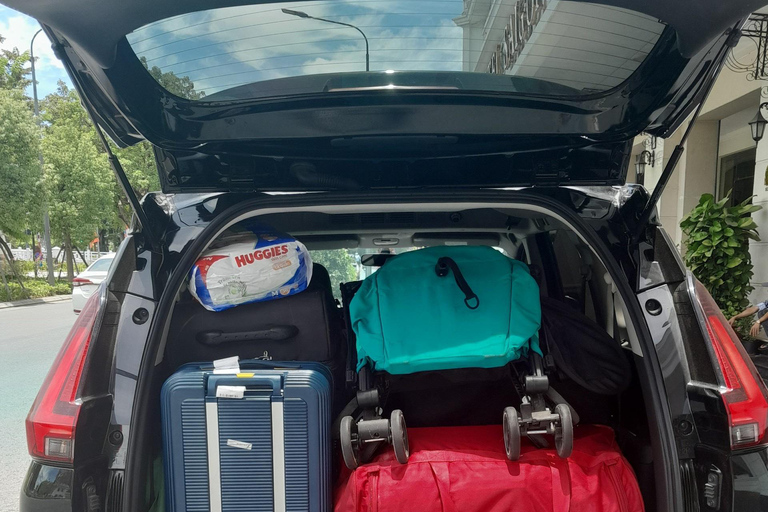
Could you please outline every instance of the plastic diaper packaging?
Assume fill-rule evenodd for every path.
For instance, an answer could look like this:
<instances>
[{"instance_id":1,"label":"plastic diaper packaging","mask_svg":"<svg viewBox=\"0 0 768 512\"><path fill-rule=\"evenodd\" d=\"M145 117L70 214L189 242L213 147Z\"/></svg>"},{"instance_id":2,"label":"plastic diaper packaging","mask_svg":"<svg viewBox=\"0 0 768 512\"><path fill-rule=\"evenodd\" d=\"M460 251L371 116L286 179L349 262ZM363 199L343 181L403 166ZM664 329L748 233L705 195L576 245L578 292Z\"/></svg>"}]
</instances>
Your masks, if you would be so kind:
<instances>
[{"instance_id":1,"label":"plastic diaper packaging","mask_svg":"<svg viewBox=\"0 0 768 512\"><path fill-rule=\"evenodd\" d=\"M220 311L242 304L277 299L298 293L306 289L312 277L312 260L304 244L289 236L278 232L268 227L255 225L241 225L230 230L220 238L198 259L189 275L189 290L202 306L211 311Z\"/></svg>"}]
</instances>

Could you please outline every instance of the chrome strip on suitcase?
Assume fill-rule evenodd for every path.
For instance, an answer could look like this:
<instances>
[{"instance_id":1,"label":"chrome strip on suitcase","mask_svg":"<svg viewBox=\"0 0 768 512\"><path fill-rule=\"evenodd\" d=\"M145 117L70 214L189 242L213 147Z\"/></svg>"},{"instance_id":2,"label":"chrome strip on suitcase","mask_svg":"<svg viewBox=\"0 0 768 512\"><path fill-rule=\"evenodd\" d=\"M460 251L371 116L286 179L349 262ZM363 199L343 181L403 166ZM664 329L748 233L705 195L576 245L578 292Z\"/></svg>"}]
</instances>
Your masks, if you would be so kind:
<instances>
[{"instance_id":1,"label":"chrome strip on suitcase","mask_svg":"<svg viewBox=\"0 0 768 512\"><path fill-rule=\"evenodd\" d=\"M273 396L271 405L272 423L272 447L274 507L274 512L286 512L286 507L285 458L284 420L284 404L281 396L279 399Z\"/></svg>"},{"instance_id":2,"label":"chrome strip on suitcase","mask_svg":"<svg viewBox=\"0 0 768 512\"><path fill-rule=\"evenodd\" d=\"M222 512L221 478L220 469L219 437L218 418L218 404L215 399L205 402L206 420L206 432L208 456L209 498L210 512Z\"/></svg>"}]
</instances>

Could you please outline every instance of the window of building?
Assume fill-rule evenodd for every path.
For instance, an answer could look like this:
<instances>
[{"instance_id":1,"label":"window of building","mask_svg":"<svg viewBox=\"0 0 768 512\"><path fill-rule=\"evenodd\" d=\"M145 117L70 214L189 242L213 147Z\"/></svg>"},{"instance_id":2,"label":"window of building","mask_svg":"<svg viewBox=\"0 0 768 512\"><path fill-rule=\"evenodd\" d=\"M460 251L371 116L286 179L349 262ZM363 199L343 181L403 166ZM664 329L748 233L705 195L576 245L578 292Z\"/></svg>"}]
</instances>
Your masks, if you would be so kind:
<instances>
[{"instance_id":1,"label":"window of building","mask_svg":"<svg viewBox=\"0 0 768 512\"><path fill-rule=\"evenodd\" d=\"M753 195L753 190L755 167L756 150L752 148L747 150L731 154L721 158L720 161L719 198L723 198L730 193L731 200L729 204L734 205L742 202Z\"/></svg>"}]
</instances>

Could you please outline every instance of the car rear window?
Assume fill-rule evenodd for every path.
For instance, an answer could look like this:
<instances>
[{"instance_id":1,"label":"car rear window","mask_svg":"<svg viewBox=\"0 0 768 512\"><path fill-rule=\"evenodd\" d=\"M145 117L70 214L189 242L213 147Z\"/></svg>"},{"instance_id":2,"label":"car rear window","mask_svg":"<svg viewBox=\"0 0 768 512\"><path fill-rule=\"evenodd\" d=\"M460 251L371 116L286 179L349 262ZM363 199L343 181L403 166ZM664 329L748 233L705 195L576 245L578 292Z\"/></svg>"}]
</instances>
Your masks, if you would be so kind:
<instances>
[{"instance_id":1,"label":"car rear window","mask_svg":"<svg viewBox=\"0 0 768 512\"><path fill-rule=\"evenodd\" d=\"M588 94L611 89L626 80L641 64L657 42L665 25L652 17L621 8L576 1L538 0L330 0L262 4L214 9L181 15L149 24L127 35L128 41L151 75L170 92L188 99L226 100L325 92L345 87L339 77L368 70L390 76L391 85L398 85L399 72L411 72L408 84L412 87L436 87L561 95ZM366 38L369 46L369 61L366 65Z\"/></svg>"},{"instance_id":2,"label":"car rear window","mask_svg":"<svg viewBox=\"0 0 768 512\"><path fill-rule=\"evenodd\" d=\"M103 258L105 259L100 259L94 262L91 266L87 268L87 271L104 272L108 271L113 261L113 258Z\"/></svg>"}]
</instances>

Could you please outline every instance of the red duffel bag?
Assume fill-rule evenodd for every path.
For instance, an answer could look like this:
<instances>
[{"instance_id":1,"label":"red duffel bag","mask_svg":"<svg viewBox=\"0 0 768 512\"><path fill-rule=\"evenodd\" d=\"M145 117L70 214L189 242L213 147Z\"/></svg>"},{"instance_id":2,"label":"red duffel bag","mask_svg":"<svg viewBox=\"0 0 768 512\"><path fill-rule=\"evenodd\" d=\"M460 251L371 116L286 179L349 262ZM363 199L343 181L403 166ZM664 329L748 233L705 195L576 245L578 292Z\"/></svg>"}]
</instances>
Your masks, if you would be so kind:
<instances>
[{"instance_id":1,"label":"red duffel bag","mask_svg":"<svg viewBox=\"0 0 768 512\"><path fill-rule=\"evenodd\" d=\"M417 428L408 430L411 453L409 462L405 465L398 464L391 449L383 449L373 461L343 475L335 497L335 512L493 512L510 511L533 512L644 512L644 507L634 472L619 451L611 428L600 426L576 426L573 454L567 459L560 459L553 449L537 449L524 440L519 461L509 461L505 455L501 425L473 427Z\"/></svg>"}]
</instances>

